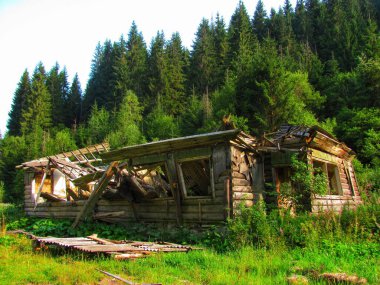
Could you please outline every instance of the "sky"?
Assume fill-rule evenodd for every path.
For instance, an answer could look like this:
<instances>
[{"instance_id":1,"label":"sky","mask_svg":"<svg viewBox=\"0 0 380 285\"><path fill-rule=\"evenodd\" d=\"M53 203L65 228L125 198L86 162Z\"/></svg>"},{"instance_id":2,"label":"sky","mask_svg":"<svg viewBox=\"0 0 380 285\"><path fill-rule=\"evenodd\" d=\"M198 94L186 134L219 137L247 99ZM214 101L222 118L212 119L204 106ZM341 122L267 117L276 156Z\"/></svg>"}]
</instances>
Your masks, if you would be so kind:
<instances>
[{"instance_id":1,"label":"sky","mask_svg":"<svg viewBox=\"0 0 380 285\"><path fill-rule=\"evenodd\" d=\"M231 16L238 4L239 0L123 0L0 0L0 132L4 135L14 93L25 69L32 75L34 69L39 62L43 63L47 72L57 61L62 68L66 65L70 83L77 72L84 92L90 71L91 63L96 46L99 42L103 44L106 39L117 42L122 34L126 39L133 20L141 31L148 48L152 39L159 31L163 31L168 40L174 32L179 32L184 46L190 49L198 26L203 18L210 19L219 13L228 25ZM284 4L284 0L263 0L265 8L268 14L271 8L277 9ZM252 17L258 0L243 0L249 14ZM291 3L295 6L295 0Z\"/></svg>"}]
</instances>

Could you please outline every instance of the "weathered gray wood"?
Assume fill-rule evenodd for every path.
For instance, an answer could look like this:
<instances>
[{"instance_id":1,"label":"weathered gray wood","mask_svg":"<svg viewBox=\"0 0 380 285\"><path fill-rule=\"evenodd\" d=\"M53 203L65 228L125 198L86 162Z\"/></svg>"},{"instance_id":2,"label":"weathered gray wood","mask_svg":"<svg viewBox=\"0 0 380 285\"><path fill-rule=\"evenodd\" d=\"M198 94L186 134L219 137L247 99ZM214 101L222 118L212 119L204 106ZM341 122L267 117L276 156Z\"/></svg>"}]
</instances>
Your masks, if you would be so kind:
<instances>
[{"instance_id":1,"label":"weathered gray wood","mask_svg":"<svg viewBox=\"0 0 380 285\"><path fill-rule=\"evenodd\" d=\"M227 170L227 161L226 157L227 153L227 147L225 144L221 144L214 147L212 151L213 171L214 179L219 178L220 174Z\"/></svg>"},{"instance_id":2,"label":"weathered gray wood","mask_svg":"<svg viewBox=\"0 0 380 285\"><path fill-rule=\"evenodd\" d=\"M176 204L177 221L178 225L182 225L182 219L181 200L179 185L177 169L173 154L171 153L169 154L168 155L167 161L168 175L169 181L172 192L173 197Z\"/></svg>"},{"instance_id":3,"label":"weathered gray wood","mask_svg":"<svg viewBox=\"0 0 380 285\"><path fill-rule=\"evenodd\" d=\"M113 175L113 169L118 166L119 162L115 161L109 165L109 166L105 172L102 177L98 182L94 190L91 194L89 198L86 202L86 203L81 210L72 226L74 228L79 224L80 220L86 217L90 211L92 211L100 197L103 193L106 188L108 183L112 177Z\"/></svg>"},{"instance_id":4,"label":"weathered gray wood","mask_svg":"<svg viewBox=\"0 0 380 285\"><path fill-rule=\"evenodd\" d=\"M41 181L41 183L36 195L35 202L35 208L36 208L39 198L41 194L42 188L43 188L47 173L47 172L49 168L49 163L48 163L45 171L44 172L43 177Z\"/></svg>"}]
</instances>

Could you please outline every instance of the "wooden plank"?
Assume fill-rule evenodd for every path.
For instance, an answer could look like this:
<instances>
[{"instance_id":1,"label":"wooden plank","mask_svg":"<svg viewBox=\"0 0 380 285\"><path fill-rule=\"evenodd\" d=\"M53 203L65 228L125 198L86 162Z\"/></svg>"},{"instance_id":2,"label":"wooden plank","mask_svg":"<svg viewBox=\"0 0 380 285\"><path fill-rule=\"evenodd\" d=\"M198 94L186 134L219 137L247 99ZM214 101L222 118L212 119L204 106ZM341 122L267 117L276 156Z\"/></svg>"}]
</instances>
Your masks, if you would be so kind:
<instances>
[{"instance_id":1,"label":"wooden plank","mask_svg":"<svg viewBox=\"0 0 380 285\"><path fill-rule=\"evenodd\" d=\"M185 205L187 206L182 205L182 213L197 213L199 209L199 204L201 204L203 213L213 213L222 212L224 209L224 205L221 204L217 205L209 205L198 202L198 205ZM167 213L167 212L175 214L177 209L174 207L169 208L169 210L163 207L141 206L138 204L136 204L136 210L140 213ZM123 212L127 213L131 213L130 209L120 206L97 206L97 214L101 215L103 214L117 212L115 213Z\"/></svg>"},{"instance_id":2,"label":"wooden plank","mask_svg":"<svg viewBox=\"0 0 380 285\"><path fill-rule=\"evenodd\" d=\"M174 159L177 161L185 161L189 159L193 160L198 159L209 158L211 155L212 154L211 149L210 147L204 147L200 148L193 148L185 150L181 150L174 152Z\"/></svg>"},{"instance_id":3,"label":"wooden plank","mask_svg":"<svg viewBox=\"0 0 380 285\"><path fill-rule=\"evenodd\" d=\"M224 181L225 185L224 188L226 189L225 196L225 202L226 208L224 216L225 219L231 218L233 209L231 201L232 201L232 192L231 185L230 181L231 181L230 177L227 177Z\"/></svg>"},{"instance_id":4,"label":"wooden plank","mask_svg":"<svg viewBox=\"0 0 380 285\"><path fill-rule=\"evenodd\" d=\"M214 179L219 179L220 175L226 170L227 170L227 161L226 157L227 153L227 145L223 144L213 147L212 153L213 171Z\"/></svg>"},{"instance_id":5,"label":"wooden plank","mask_svg":"<svg viewBox=\"0 0 380 285\"><path fill-rule=\"evenodd\" d=\"M109 166L101 178L96 185L94 190L91 194L89 198L84 206L81 210L72 226L73 228L77 226L82 219L86 217L89 213L91 211L92 211L100 197L102 195L106 188L109 182L113 175L113 169L118 166L119 162L115 161L109 165Z\"/></svg>"},{"instance_id":6,"label":"wooden plank","mask_svg":"<svg viewBox=\"0 0 380 285\"><path fill-rule=\"evenodd\" d=\"M173 154L171 153L169 154L168 155L167 161L168 175L169 181L172 192L176 206L177 222L178 226L182 224L182 219L181 200L180 191L178 177L177 169Z\"/></svg>"},{"instance_id":7,"label":"wooden plank","mask_svg":"<svg viewBox=\"0 0 380 285\"><path fill-rule=\"evenodd\" d=\"M81 185L83 185L96 180L102 177L104 171L98 171L94 173L90 173L86 175L80 177L73 180L72 181L76 186Z\"/></svg>"}]
</instances>

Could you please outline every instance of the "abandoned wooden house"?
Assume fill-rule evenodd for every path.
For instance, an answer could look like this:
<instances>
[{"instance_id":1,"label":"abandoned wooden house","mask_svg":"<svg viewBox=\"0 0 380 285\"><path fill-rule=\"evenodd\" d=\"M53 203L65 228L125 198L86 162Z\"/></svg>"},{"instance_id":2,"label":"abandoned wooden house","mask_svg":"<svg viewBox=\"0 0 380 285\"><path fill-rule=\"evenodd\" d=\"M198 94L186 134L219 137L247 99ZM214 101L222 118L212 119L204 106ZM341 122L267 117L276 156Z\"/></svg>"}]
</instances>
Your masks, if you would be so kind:
<instances>
[{"instance_id":1,"label":"abandoned wooden house","mask_svg":"<svg viewBox=\"0 0 380 285\"><path fill-rule=\"evenodd\" d=\"M310 195L309 204L309 209L313 212L323 212L328 211L341 212L343 207L354 208L362 202L352 162L355 155L353 151L343 143L338 141L334 136L317 126L311 127L283 125L276 133L264 135L259 149L263 152L264 174L266 184L274 187L277 193L281 193L281 186L285 183L289 183L292 174L291 163L291 157L296 154L298 160L302 160L308 164L310 171L319 171L325 174L326 180L326 193L322 194L314 194Z\"/></svg>"},{"instance_id":2,"label":"abandoned wooden house","mask_svg":"<svg viewBox=\"0 0 380 285\"><path fill-rule=\"evenodd\" d=\"M338 211L345 204L355 205L361 201L352 164L353 152L347 147L322 130L317 128L283 127L276 133L259 140L237 129L171 139L126 147L110 151L107 144L96 145L23 163L17 167L25 170L25 211L29 216L64 218L75 218L74 226L88 217L109 222L145 222L175 224L195 224L206 225L224 222L235 214L240 204L251 207L258 199L265 199L267 191L279 191L281 183L288 179L290 154L295 152L306 153L307 161L315 166L320 167L327 173L330 195L312 197L312 211L318 211L328 209ZM275 187L267 188L268 183L272 183Z\"/></svg>"}]
</instances>

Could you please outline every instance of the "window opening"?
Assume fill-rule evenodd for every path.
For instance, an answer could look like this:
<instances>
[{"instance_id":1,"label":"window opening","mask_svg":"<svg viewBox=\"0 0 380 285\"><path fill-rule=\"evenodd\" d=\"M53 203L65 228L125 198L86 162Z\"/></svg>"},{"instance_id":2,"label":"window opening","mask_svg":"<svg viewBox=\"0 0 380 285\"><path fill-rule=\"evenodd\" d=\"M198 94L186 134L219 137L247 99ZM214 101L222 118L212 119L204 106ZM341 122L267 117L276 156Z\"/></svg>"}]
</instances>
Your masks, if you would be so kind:
<instances>
[{"instance_id":1,"label":"window opening","mask_svg":"<svg viewBox=\"0 0 380 285\"><path fill-rule=\"evenodd\" d=\"M181 162L179 165L180 174L183 181L184 187L184 193L186 197L193 196L210 196L212 193L211 185L210 164L210 158L201 159Z\"/></svg>"},{"instance_id":2,"label":"window opening","mask_svg":"<svg viewBox=\"0 0 380 285\"><path fill-rule=\"evenodd\" d=\"M315 174L318 170L319 171L323 172L326 176L327 180L326 182L328 187L328 195L340 195L341 192L340 189L339 171L337 166L333 164L320 161L316 160L313 160L313 164L314 172Z\"/></svg>"}]
</instances>

